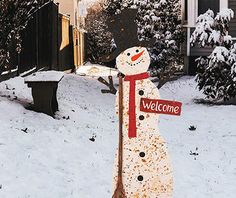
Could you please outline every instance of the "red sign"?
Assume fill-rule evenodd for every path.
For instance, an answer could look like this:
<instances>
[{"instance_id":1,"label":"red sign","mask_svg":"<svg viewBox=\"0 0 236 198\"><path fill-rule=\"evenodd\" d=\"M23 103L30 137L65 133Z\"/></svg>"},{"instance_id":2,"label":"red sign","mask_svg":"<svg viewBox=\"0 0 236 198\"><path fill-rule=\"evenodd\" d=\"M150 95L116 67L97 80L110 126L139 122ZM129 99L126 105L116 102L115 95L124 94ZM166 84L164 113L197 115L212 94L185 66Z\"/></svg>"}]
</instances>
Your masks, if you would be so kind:
<instances>
[{"instance_id":1,"label":"red sign","mask_svg":"<svg viewBox=\"0 0 236 198\"><path fill-rule=\"evenodd\" d=\"M181 112L182 103L180 102L175 101L161 100L153 99L141 98L140 107L140 111L151 113L165 114L172 115L180 116Z\"/></svg>"}]
</instances>

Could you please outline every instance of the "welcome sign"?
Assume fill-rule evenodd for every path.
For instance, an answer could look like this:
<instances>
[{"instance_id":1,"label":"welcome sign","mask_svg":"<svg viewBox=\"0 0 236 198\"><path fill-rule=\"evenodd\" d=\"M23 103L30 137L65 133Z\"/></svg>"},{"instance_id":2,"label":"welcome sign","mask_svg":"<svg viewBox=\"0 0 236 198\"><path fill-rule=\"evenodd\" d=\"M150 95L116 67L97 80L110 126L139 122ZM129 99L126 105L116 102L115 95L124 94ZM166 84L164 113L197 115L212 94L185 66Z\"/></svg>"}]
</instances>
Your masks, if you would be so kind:
<instances>
[{"instance_id":1,"label":"welcome sign","mask_svg":"<svg viewBox=\"0 0 236 198\"><path fill-rule=\"evenodd\" d=\"M141 98L140 105L140 111L151 113L165 114L169 115L173 115L180 116L181 112L182 104L183 103L175 101L163 100L155 99Z\"/></svg>"}]
</instances>

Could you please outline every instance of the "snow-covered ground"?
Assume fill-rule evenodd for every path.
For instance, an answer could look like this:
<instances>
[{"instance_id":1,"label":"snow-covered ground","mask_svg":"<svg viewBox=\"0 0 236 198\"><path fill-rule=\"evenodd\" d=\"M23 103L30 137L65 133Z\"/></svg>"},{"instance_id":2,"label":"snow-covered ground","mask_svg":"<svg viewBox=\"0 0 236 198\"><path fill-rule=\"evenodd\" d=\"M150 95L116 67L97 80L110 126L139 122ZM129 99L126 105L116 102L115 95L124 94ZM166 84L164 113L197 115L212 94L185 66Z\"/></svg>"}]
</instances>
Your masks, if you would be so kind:
<instances>
[{"instance_id":1,"label":"snow-covered ground","mask_svg":"<svg viewBox=\"0 0 236 198\"><path fill-rule=\"evenodd\" d=\"M117 69L111 68L106 67L104 66L93 64L92 64L88 62L88 63L83 66L79 67L76 72L78 75L83 76L90 76L94 77L105 76L111 75L112 76L116 76L118 73Z\"/></svg>"},{"instance_id":2,"label":"snow-covered ground","mask_svg":"<svg viewBox=\"0 0 236 198\"><path fill-rule=\"evenodd\" d=\"M117 119L114 109L115 96L101 94L100 89L105 87L94 78L80 76L73 74L67 74L59 84L58 95L60 110L54 119L46 115L27 110L23 107L32 102L31 92L24 83L24 79L19 77L0 83L0 198L111 198L113 161L118 141L118 134ZM160 115L160 131L167 142L174 169L174 198L234 198L236 193L236 125L235 121L236 111L236 106L208 106L193 103L193 99L204 97L195 89L196 85L192 77L183 77L177 81L166 84L160 91L163 99L174 99L183 102L183 112L181 117ZM195 125L196 131L190 131L189 129L190 125Z\"/></svg>"}]
</instances>

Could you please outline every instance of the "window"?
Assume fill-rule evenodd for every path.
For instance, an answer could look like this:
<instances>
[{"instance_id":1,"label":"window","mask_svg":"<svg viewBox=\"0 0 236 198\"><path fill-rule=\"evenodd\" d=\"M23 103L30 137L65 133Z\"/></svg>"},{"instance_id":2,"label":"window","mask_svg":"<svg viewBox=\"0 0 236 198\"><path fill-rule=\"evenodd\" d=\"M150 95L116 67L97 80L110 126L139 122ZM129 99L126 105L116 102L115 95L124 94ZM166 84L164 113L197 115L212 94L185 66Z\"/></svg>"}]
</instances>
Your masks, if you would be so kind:
<instances>
[{"instance_id":1,"label":"window","mask_svg":"<svg viewBox=\"0 0 236 198\"><path fill-rule=\"evenodd\" d=\"M215 14L219 12L219 6L220 2L219 1L221 0L198 0L198 15L205 13L208 9L214 10L213 11Z\"/></svg>"},{"instance_id":2,"label":"window","mask_svg":"<svg viewBox=\"0 0 236 198\"><path fill-rule=\"evenodd\" d=\"M184 7L185 5L184 10L184 21L187 21L188 19L188 0L185 0L184 3Z\"/></svg>"},{"instance_id":3,"label":"window","mask_svg":"<svg viewBox=\"0 0 236 198\"><path fill-rule=\"evenodd\" d=\"M231 19L231 21L229 27L229 33L232 37L236 38L236 18L235 18ZM229 8L231 8L236 14L236 4L235 0L229 0Z\"/></svg>"}]
</instances>

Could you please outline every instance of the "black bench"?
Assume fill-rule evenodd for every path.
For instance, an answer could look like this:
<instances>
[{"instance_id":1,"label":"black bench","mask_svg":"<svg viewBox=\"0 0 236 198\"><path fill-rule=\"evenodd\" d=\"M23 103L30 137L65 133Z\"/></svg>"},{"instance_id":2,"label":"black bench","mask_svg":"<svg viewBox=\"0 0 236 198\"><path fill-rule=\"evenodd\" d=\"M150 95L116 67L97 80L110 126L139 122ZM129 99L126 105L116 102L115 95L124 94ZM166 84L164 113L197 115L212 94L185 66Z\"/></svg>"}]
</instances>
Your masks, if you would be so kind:
<instances>
[{"instance_id":1,"label":"black bench","mask_svg":"<svg viewBox=\"0 0 236 198\"><path fill-rule=\"evenodd\" d=\"M37 72L25 78L25 82L28 86L28 87L32 88L32 95L34 103L32 107L29 108L35 111L44 113L53 117L54 117L55 113L55 112L59 110L58 108L57 93L58 84L64 76L63 72L51 71L48 71L44 72Z\"/></svg>"}]
</instances>

